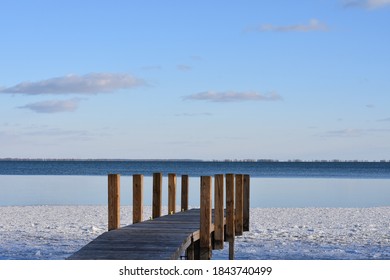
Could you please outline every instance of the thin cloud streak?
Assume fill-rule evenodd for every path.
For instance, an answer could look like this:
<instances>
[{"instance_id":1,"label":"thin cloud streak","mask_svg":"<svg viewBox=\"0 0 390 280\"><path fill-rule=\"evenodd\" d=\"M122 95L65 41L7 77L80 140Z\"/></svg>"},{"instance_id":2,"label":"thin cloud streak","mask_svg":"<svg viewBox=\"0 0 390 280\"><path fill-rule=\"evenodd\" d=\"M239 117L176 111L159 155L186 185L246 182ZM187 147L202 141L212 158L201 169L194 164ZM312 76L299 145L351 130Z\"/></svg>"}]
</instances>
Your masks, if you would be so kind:
<instances>
[{"instance_id":1,"label":"thin cloud streak","mask_svg":"<svg viewBox=\"0 0 390 280\"><path fill-rule=\"evenodd\" d=\"M29 109L37 113L50 113L69 112L73 112L77 110L78 106L79 103L81 99L75 98L76 99L64 100L51 100L33 103L27 104L17 108L24 109Z\"/></svg>"},{"instance_id":2,"label":"thin cloud streak","mask_svg":"<svg viewBox=\"0 0 390 280\"><path fill-rule=\"evenodd\" d=\"M345 129L329 131L326 134L326 136L343 137L356 137L361 136L364 134L364 130L360 129L353 129L347 128L349 129Z\"/></svg>"},{"instance_id":3,"label":"thin cloud streak","mask_svg":"<svg viewBox=\"0 0 390 280\"><path fill-rule=\"evenodd\" d=\"M308 24L283 25L279 26L271 24L264 24L258 27L252 28L248 28L247 31L258 32L307 32L320 31L325 32L323 31L328 31L328 26L324 23L321 22L317 19L311 19Z\"/></svg>"},{"instance_id":4,"label":"thin cloud streak","mask_svg":"<svg viewBox=\"0 0 390 280\"><path fill-rule=\"evenodd\" d=\"M282 97L278 94L273 92L269 94L265 95L257 92L240 92L230 91L222 92L206 91L186 96L182 99L187 100L203 101L216 102L231 102L254 101L275 101L282 100Z\"/></svg>"},{"instance_id":5,"label":"thin cloud streak","mask_svg":"<svg viewBox=\"0 0 390 280\"><path fill-rule=\"evenodd\" d=\"M348 8L353 7L358 7L368 9L376 9L383 8L387 6L390 6L390 0L344 0L344 7Z\"/></svg>"},{"instance_id":6,"label":"thin cloud streak","mask_svg":"<svg viewBox=\"0 0 390 280\"><path fill-rule=\"evenodd\" d=\"M93 136L93 134L87 130L68 130L60 128L52 127L51 128L47 127L49 128L40 129L23 133L20 135L27 136L25 135L32 136L44 136L65 137L72 137L81 139L85 138L89 138Z\"/></svg>"},{"instance_id":7,"label":"thin cloud streak","mask_svg":"<svg viewBox=\"0 0 390 280\"><path fill-rule=\"evenodd\" d=\"M142 70L149 71L157 71L162 70L162 67L159 65L148 65L150 66L145 66L141 68Z\"/></svg>"},{"instance_id":8,"label":"thin cloud streak","mask_svg":"<svg viewBox=\"0 0 390 280\"><path fill-rule=\"evenodd\" d=\"M184 72L192 70L192 67L188 65L182 64L178 65L177 64L177 69L180 71Z\"/></svg>"},{"instance_id":9,"label":"thin cloud streak","mask_svg":"<svg viewBox=\"0 0 390 280\"><path fill-rule=\"evenodd\" d=\"M175 114L176 117L190 117L205 116L210 116L214 115L211 113L205 112L203 113L185 113Z\"/></svg>"},{"instance_id":10,"label":"thin cloud streak","mask_svg":"<svg viewBox=\"0 0 390 280\"><path fill-rule=\"evenodd\" d=\"M390 122L390 116L389 118L379 119L378 122Z\"/></svg>"},{"instance_id":11,"label":"thin cloud streak","mask_svg":"<svg viewBox=\"0 0 390 280\"><path fill-rule=\"evenodd\" d=\"M91 73L81 76L72 74L60 77L52 78L35 82L22 82L11 87L1 89L0 93L33 95L50 94L56 95L57 94L88 94L108 93L123 89L127 89L136 87L147 84L142 80L127 74L103 73Z\"/></svg>"},{"instance_id":12,"label":"thin cloud streak","mask_svg":"<svg viewBox=\"0 0 390 280\"><path fill-rule=\"evenodd\" d=\"M324 136L343 137L360 137L368 134L377 133L389 133L390 131L390 129L356 129L346 128L348 129L335 130L326 132L326 135Z\"/></svg>"},{"instance_id":13,"label":"thin cloud streak","mask_svg":"<svg viewBox=\"0 0 390 280\"><path fill-rule=\"evenodd\" d=\"M200 61L204 59L200 56L198 55L197 55L193 55L189 57L193 60Z\"/></svg>"}]
</instances>

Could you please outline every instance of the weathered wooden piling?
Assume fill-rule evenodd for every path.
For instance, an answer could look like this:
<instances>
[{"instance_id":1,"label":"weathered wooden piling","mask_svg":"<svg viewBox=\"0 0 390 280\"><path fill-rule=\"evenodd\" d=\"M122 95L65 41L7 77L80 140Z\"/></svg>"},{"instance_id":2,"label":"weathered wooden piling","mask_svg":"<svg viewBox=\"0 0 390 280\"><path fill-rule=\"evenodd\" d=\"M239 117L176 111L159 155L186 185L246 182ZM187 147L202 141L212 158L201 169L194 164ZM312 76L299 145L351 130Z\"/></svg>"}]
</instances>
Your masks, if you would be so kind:
<instances>
[{"instance_id":1,"label":"weathered wooden piling","mask_svg":"<svg viewBox=\"0 0 390 280\"><path fill-rule=\"evenodd\" d=\"M109 174L108 177L108 231L116 229L120 227L120 175L118 174Z\"/></svg>"},{"instance_id":2,"label":"weathered wooden piling","mask_svg":"<svg viewBox=\"0 0 390 280\"><path fill-rule=\"evenodd\" d=\"M181 211L187 211L188 209L188 204L189 196L188 198L189 188L189 179L188 175L182 175L181 178Z\"/></svg>"},{"instance_id":3,"label":"weathered wooden piling","mask_svg":"<svg viewBox=\"0 0 390 280\"><path fill-rule=\"evenodd\" d=\"M226 177L226 239L229 243L229 259L232 260L234 259L234 250L235 228L235 191L234 174L227 174Z\"/></svg>"},{"instance_id":4,"label":"weathered wooden piling","mask_svg":"<svg viewBox=\"0 0 390 280\"><path fill-rule=\"evenodd\" d=\"M207 260L211 259L211 251L212 253L211 244L211 237L210 232L211 234L212 217L211 215L212 211L212 199L211 201L212 193L212 181L211 176L202 176L201 179L200 212L200 260Z\"/></svg>"},{"instance_id":5,"label":"weathered wooden piling","mask_svg":"<svg viewBox=\"0 0 390 280\"><path fill-rule=\"evenodd\" d=\"M133 176L133 224L141 222L143 219L143 175L137 174Z\"/></svg>"},{"instance_id":6,"label":"weathered wooden piling","mask_svg":"<svg viewBox=\"0 0 390 280\"><path fill-rule=\"evenodd\" d=\"M240 237L243 233L243 192L244 182L243 175L238 173L235 177L236 181L235 196L235 235Z\"/></svg>"},{"instance_id":7,"label":"weathered wooden piling","mask_svg":"<svg viewBox=\"0 0 390 280\"><path fill-rule=\"evenodd\" d=\"M177 184L176 174L171 173L169 174L168 175L168 214L174 214L176 211L176 182Z\"/></svg>"},{"instance_id":8,"label":"weathered wooden piling","mask_svg":"<svg viewBox=\"0 0 390 280\"><path fill-rule=\"evenodd\" d=\"M243 230L245 231L249 231L250 217L250 176L248 175L244 175L244 187L243 192L244 190L243 197Z\"/></svg>"},{"instance_id":9,"label":"weathered wooden piling","mask_svg":"<svg viewBox=\"0 0 390 280\"><path fill-rule=\"evenodd\" d=\"M161 216L162 210L162 173L154 173L153 176L153 198L152 205L153 203L152 210L152 217L153 219Z\"/></svg>"},{"instance_id":10,"label":"weathered wooden piling","mask_svg":"<svg viewBox=\"0 0 390 280\"><path fill-rule=\"evenodd\" d=\"M216 174L214 181L214 190L215 188L214 195L214 249L223 249L224 245L224 189L224 174Z\"/></svg>"}]
</instances>

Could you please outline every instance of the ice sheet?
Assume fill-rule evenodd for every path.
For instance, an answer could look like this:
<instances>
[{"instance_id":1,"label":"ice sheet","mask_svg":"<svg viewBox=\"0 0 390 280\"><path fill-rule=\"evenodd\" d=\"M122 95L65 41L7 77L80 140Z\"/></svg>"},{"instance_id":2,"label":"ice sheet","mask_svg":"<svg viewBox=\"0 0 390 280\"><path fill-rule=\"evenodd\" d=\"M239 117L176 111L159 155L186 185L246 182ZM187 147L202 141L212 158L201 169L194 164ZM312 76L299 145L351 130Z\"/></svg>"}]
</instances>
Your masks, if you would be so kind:
<instances>
[{"instance_id":1,"label":"ice sheet","mask_svg":"<svg viewBox=\"0 0 390 280\"><path fill-rule=\"evenodd\" d=\"M372 208L255 208L251 209L250 231L236 239L235 252L237 259L384 259L390 259L390 207L376 207ZM103 206L8 206L0 208L0 259L64 259L102 233L107 230L107 207ZM121 224L126 225L131 223L132 211L130 206L121 206ZM225 249L221 251L213 251L213 259L228 259L227 243L225 243ZM151 207L145 207L144 218L148 219L151 215Z\"/></svg>"}]
</instances>

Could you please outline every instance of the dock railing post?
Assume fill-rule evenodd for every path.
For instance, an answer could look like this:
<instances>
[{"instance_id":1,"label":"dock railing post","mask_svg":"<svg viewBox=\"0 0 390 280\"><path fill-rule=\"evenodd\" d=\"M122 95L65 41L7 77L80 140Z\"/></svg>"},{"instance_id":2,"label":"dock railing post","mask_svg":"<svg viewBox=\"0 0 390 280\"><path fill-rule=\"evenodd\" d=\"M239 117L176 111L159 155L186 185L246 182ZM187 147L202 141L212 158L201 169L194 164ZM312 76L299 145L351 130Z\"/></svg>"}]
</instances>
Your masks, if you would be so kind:
<instances>
[{"instance_id":1,"label":"dock railing post","mask_svg":"<svg viewBox=\"0 0 390 280\"><path fill-rule=\"evenodd\" d=\"M182 175L181 178L181 211L187 211L188 209L188 202L189 180L188 175Z\"/></svg>"},{"instance_id":2,"label":"dock railing post","mask_svg":"<svg viewBox=\"0 0 390 280\"><path fill-rule=\"evenodd\" d=\"M176 174L174 174L170 173L169 175L168 173L168 215L173 214L176 212L176 182L177 184Z\"/></svg>"},{"instance_id":3,"label":"dock railing post","mask_svg":"<svg viewBox=\"0 0 390 280\"><path fill-rule=\"evenodd\" d=\"M224 249L224 174L216 174L215 177L214 187L215 191L214 192L214 249Z\"/></svg>"},{"instance_id":4,"label":"dock railing post","mask_svg":"<svg viewBox=\"0 0 390 280\"><path fill-rule=\"evenodd\" d=\"M212 250L211 245L211 231L212 203L211 199L212 193L212 180L211 176L202 176L201 179L200 212L200 260L207 260L211 259Z\"/></svg>"},{"instance_id":5,"label":"dock railing post","mask_svg":"<svg viewBox=\"0 0 390 280\"><path fill-rule=\"evenodd\" d=\"M136 175L133 175L133 224L141 222L143 219L143 175L138 174L134 174Z\"/></svg>"},{"instance_id":6,"label":"dock railing post","mask_svg":"<svg viewBox=\"0 0 390 280\"><path fill-rule=\"evenodd\" d=\"M152 205L153 203L152 215L152 219L157 218L161 216L162 208L162 173L154 173L153 176L153 198Z\"/></svg>"},{"instance_id":7,"label":"dock railing post","mask_svg":"<svg viewBox=\"0 0 390 280\"><path fill-rule=\"evenodd\" d=\"M243 175L241 174L237 174L236 177L236 198L235 205L236 203L235 210L235 235L238 236L243 235L243 188L244 182Z\"/></svg>"},{"instance_id":8,"label":"dock railing post","mask_svg":"<svg viewBox=\"0 0 390 280\"><path fill-rule=\"evenodd\" d=\"M244 175L244 180L243 207L243 230L245 231L249 231L250 215L250 175Z\"/></svg>"},{"instance_id":9,"label":"dock railing post","mask_svg":"<svg viewBox=\"0 0 390 280\"><path fill-rule=\"evenodd\" d=\"M235 208L234 210L235 204L235 188L234 179L235 179L233 174L226 174L226 239L229 243L229 259L232 260L234 259L234 250L235 230Z\"/></svg>"},{"instance_id":10,"label":"dock railing post","mask_svg":"<svg viewBox=\"0 0 390 280\"><path fill-rule=\"evenodd\" d=\"M120 175L118 174L109 174L108 177L108 231L116 229L120 227Z\"/></svg>"}]
</instances>

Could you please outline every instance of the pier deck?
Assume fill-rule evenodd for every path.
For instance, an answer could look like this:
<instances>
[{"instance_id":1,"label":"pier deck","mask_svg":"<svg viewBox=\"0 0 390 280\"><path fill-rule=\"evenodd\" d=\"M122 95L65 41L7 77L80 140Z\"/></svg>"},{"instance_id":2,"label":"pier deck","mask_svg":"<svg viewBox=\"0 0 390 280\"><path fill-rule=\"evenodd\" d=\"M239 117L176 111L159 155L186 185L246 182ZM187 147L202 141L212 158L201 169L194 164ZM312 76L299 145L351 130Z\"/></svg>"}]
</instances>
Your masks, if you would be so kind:
<instances>
[{"instance_id":1,"label":"pier deck","mask_svg":"<svg viewBox=\"0 0 390 280\"><path fill-rule=\"evenodd\" d=\"M200 209L190 209L190 210L160 217L152 220L149 220L106 232L101 235L68 258L71 260L79 260L86 259L93 260L102 259L106 260L113 259L140 260L165 260L171 260L178 259L185 254L187 248L198 241L200 238Z\"/></svg>"}]
</instances>

